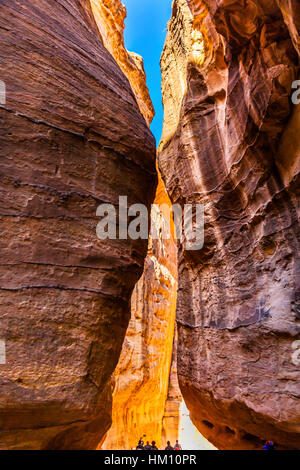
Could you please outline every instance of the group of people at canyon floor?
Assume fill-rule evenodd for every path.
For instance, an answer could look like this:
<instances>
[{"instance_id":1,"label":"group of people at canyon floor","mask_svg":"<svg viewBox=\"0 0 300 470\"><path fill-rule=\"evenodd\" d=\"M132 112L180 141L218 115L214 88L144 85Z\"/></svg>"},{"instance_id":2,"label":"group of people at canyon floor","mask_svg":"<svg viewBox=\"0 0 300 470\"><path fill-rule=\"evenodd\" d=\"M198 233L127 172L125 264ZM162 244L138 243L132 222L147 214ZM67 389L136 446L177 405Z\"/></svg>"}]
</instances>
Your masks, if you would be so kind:
<instances>
[{"instance_id":1,"label":"group of people at canyon floor","mask_svg":"<svg viewBox=\"0 0 300 470\"><path fill-rule=\"evenodd\" d=\"M141 438L136 448L136 450L140 450L157 451L159 450L157 446L155 441L152 441L151 445L149 441L148 440L145 446L142 438ZM167 445L165 449L163 450L167 450L171 451L173 450L178 451L182 450L182 446L180 444L178 440L176 440L176 443L173 448L173 445L172 447L170 441L167 442Z\"/></svg>"},{"instance_id":2,"label":"group of people at canyon floor","mask_svg":"<svg viewBox=\"0 0 300 470\"><path fill-rule=\"evenodd\" d=\"M151 445L149 441L148 440L145 446L143 440L141 437L136 448L136 450L140 450L157 451L159 450L157 446L155 441L152 441ZM162 450L171 451L178 451L182 450L182 446L180 444L178 440L176 440L176 443L173 448L173 445L172 447L170 441L167 442L167 446ZM277 450L273 441L266 441L266 442L263 447L263 450Z\"/></svg>"}]
</instances>

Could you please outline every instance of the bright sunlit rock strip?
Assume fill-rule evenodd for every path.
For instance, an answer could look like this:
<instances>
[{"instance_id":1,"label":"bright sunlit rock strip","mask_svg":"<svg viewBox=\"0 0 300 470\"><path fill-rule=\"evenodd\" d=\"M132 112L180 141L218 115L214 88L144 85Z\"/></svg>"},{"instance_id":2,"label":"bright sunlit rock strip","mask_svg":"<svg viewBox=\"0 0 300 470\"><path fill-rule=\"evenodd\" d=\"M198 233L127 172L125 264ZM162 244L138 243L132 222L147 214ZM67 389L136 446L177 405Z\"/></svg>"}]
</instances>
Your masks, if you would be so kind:
<instances>
[{"instance_id":1,"label":"bright sunlit rock strip","mask_svg":"<svg viewBox=\"0 0 300 470\"><path fill-rule=\"evenodd\" d=\"M127 51L125 47L123 34L125 26L125 20L127 13L126 8L120 0L90 0L93 13L99 30L105 46L114 57L121 69L128 79L135 95L140 109L146 120L149 126L155 113L146 83L146 76L142 57L135 53Z\"/></svg>"},{"instance_id":2,"label":"bright sunlit rock strip","mask_svg":"<svg viewBox=\"0 0 300 470\"><path fill-rule=\"evenodd\" d=\"M149 247L143 275L135 288L132 298L132 314L118 365L114 375L115 386L113 398L112 426L108 433L102 448L123 450L135 448L139 440L143 435L145 441L155 441L161 448L165 407L168 394L173 346L177 292L177 250L175 241L172 237L166 241L161 238L149 240ZM152 212L151 223L158 235L162 232L162 227L169 222L156 208ZM171 205L160 178L155 203ZM164 431L168 434L168 429Z\"/></svg>"}]
</instances>

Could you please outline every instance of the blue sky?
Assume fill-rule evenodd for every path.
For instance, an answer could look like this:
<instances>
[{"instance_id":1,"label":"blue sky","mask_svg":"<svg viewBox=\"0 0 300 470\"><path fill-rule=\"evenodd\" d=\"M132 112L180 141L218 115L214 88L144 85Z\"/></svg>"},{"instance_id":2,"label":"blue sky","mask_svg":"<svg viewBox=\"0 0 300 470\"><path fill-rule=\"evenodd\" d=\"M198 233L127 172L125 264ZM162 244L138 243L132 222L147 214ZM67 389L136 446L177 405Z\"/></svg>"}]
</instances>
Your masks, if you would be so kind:
<instances>
[{"instance_id":1,"label":"blue sky","mask_svg":"<svg viewBox=\"0 0 300 470\"><path fill-rule=\"evenodd\" d=\"M167 23L171 16L171 8L172 0L121 0L127 9L127 15L125 33L125 44L127 49L143 56L145 68L147 76L147 83L155 109L156 115L151 125L151 129L155 136L158 145L162 132L163 114L161 90L160 58L164 45L167 29Z\"/></svg>"}]
</instances>

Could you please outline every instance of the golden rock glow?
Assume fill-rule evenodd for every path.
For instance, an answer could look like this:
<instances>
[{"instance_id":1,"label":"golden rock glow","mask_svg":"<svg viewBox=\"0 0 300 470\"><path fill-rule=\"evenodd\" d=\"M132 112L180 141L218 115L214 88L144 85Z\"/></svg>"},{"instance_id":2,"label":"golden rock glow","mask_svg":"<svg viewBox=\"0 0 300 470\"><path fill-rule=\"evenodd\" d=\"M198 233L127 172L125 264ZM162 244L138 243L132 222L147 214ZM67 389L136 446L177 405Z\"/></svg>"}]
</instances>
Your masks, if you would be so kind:
<instances>
[{"instance_id":1,"label":"golden rock glow","mask_svg":"<svg viewBox=\"0 0 300 470\"><path fill-rule=\"evenodd\" d=\"M161 446L165 405L168 392L173 343L177 294L177 249L173 237L169 240L149 240L149 250L143 275L135 289L132 298L132 315L118 365L114 375L115 387L113 398L112 426L102 447L104 449L118 449L122 450L134 448L140 437L147 435L143 440L155 441ZM167 223L166 214L154 209L152 213L152 222L159 234L163 225ZM171 205L160 178L155 203Z\"/></svg>"},{"instance_id":2,"label":"golden rock glow","mask_svg":"<svg viewBox=\"0 0 300 470\"><path fill-rule=\"evenodd\" d=\"M191 56L192 60L201 65L204 63L205 57L205 51L204 40L202 32L196 29L194 29L192 33L192 40L193 40Z\"/></svg>"},{"instance_id":3,"label":"golden rock glow","mask_svg":"<svg viewBox=\"0 0 300 470\"><path fill-rule=\"evenodd\" d=\"M132 298L132 315L117 368L114 375L115 383L113 401L112 426L100 448L109 449L129 449L136 446L139 438L145 434L148 440L156 440L159 446L161 442L164 412L168 391L174 332L177 294L177 250L174 238L174 226L169 216L171 204L166 192L160 174L155 203L161 210L154 208L151 215L152 230L161 234L159 239L150 238L143 276L135 288ZM130 82L141 111L149 125L154 115L154 111L147 87L142 58L136 54L130 53L125 49L123 35L126 10L120 0L90 0L94 16L101 36L105 46L113 56ZM171 233L171 239L163 240L163 230L166 226Z\"/></svg>"}]
</instances>

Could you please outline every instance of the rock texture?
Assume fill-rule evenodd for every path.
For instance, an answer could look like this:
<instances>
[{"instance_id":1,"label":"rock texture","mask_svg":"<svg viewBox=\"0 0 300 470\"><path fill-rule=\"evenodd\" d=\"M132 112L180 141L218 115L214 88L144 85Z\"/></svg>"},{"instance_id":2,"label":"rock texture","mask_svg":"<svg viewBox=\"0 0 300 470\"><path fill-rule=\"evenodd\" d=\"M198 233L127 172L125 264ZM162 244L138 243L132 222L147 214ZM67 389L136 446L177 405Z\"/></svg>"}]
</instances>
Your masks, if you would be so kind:
<instances>
[{"instance_id":1,"label":"rock texture","mask_svg":"<svg viewBox=\"0 0 300 470\"><path fill-rule=\"evenodd\" d=\"M164 412L168 391L173 344L177 290L177 247L172 235L168 240L165 235L168 231L173 232L169 219L169 210L170 202L160 177L157 192L151 219L152 227L145 267L143 275L134 290L131 303L131 318L124 343L120 359L114 375L115 383L113 402L112 424L102 448L107 449L118 449L122 450L135 448L140 437L146 435L145 440L155 440L159 447L161 444Z\"/></svg>"},{"instance_id":2,"label":"rock texture","mask_svg":"<svg viewBox=\"0 0 300 470\"><path fill-rule=\"evenodd\" d=\"M111 424L111 394L110 377L117 363L130 315L130 299L132 291L142 272L147 249L147 241L118 240L102 242L96 238L96 208L103 202L113 203L118 210L118 195L128 195L128 203L144 203L149 207L153 200L156 181L154 140L139 109L128 80L103 44L88 0L2 0L0 7L0 58L1 78L6 84L7 93L6 104L0 105L1 175L0 198L1 242L0 290L1 294L0 338L6 345L6 364L0 366L0 449L95 449Z\"/></svg>"},{"instance_id":3,"label":"rock texture","mask_svg":"<svg viewBox=\"0 0 300 470\"><path fill-rule=\"evenodd\" d=\"M179 338L178 367L180 386L194 422L203 435L220 449L259 449L265 439L273 439L280 448L300 448L299 367L292 362L293 343L299 336L300 305L299 298L299 221L297 212L299 197L299 106L293 106L291 99L293 81L299 78L299 52L300 2L273 0L202 0L175 0L166 43L162 58L163 90L165 117L163 138L160 146L159 163L172 203L199 203L205 206L205 245L201 251L187 251L185 240L181 243L179 254L179 291L177 317Z\"/></svg>"}]
</instances>

